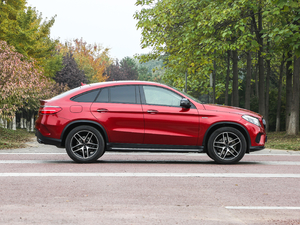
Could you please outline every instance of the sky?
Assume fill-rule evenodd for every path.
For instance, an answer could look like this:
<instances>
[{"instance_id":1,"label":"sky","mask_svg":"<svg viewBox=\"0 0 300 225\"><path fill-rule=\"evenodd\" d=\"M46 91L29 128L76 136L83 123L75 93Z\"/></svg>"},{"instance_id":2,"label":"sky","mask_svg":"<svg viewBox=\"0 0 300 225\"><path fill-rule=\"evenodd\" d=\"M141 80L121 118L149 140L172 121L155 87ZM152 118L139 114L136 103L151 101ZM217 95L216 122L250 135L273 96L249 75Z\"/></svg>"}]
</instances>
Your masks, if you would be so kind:
<instances>
[{"instance_id":1,"label":"sky","mask_svg":"<svg viewBox=\"0 0 300 225\"><path fill-rule=\"evenodd\" d=\"M141 49L140 45L141 33L136 27L137 20L133 18L134 13L141 9L135 5L136 0L50 0L27 0L27 6L35 7L42 15L43 19L49 19L56 15L55 22L51 29L50 38L58 39L62 42L69 41L78 38L78 39L83 38L83 40L90 44L96 43L101 45L106 48L110 48L110 57L121 60L123 58L128 56L132 57L137 54L141 54L150 52L150 49Z\"/></svg>"}]
</instances>

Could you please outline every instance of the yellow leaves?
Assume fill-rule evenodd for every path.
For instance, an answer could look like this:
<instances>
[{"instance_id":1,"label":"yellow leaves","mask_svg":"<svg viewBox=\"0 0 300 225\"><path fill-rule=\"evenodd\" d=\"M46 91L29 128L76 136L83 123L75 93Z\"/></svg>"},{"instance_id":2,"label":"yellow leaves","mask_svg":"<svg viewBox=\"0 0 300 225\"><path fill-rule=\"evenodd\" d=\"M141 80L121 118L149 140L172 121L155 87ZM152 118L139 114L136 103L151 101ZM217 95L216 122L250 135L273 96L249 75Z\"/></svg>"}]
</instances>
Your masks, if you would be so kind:
<instances>
[{"instance_id":1,"label":"yellow leaves","mask_svg":"<svg viewBox=\"0 0 300 225\"><path fill-rule=\"evenodd\" d=\"M75 40L67 42L64 45L60 44L58 46L59 51L63 54L65 54L70 51L72 52L75 60L78 65L79 69L83 70L90 82L101 82L106 81L107 77L103 75L106 69L112 62L112 60L109 55L109 48L105 48L99 44L88 44L82 39L75 39Z\"/></svg>"}]
</instances>

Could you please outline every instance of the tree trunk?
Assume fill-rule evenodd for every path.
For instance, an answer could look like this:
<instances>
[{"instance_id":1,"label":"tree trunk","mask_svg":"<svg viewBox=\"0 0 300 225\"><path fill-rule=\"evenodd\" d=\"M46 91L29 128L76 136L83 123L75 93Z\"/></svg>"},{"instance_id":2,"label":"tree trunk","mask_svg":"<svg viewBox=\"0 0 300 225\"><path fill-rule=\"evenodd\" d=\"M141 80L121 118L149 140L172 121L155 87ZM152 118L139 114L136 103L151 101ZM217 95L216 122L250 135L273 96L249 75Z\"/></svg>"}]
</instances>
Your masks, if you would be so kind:
<instances>
[{"instance_id":1,"label":"tree trunk","mask_svg":"<svg viewBox=\"0 0 300 225\"><path fill-rule=\"evenodd\" d=\"M230 68L230 50L228 50L227 53L227 73L226 77L225 90L225 105L228 105L228 90L229 84Z\"/></svg>"},{"instance_id":2,"label":"tree trunk","mask_svg":"<svg viewBox=\"0 0 300 225\"><path fill-rule=\"evenodd\" d=\"M232 90L233 102L233 106L239 107L239 103L238 86L238 55L237 50L233 50L235 51L232 51L233 55L233 86Z\"/></svg>"},{"instance_id":3,"label":"tree trunk","mask_svg":"<svg viewBox=\"0 0 300 225\"><path fill-rule=\"evenodd\" d=\"M259 97L260 95L259 102L259 113L265 117L266 116L265 105L265 93L264 74L264 60L262 55L263 51L263 40L261 32L262 30L262 13L259 13L258 16L259 35L258 43L260 45L258 54L259 72ZM261 11L261 7L259 7L259 11Z\"/></svg>"},{"instance_id":4,"label":"tree trunk","mask_svg":"<svg viewBox=\"0 0 300 225\"><path fill-rule=\"evenodd\" d=\"M261 0L260 0L258 4L259 4L258 13L258 24L256 24L256 21L255 14L252 10L251 14L252 20L252 25L255 31L256 37L256 39L259 45L258 57L259 77L259 95L258 93L259 99L259 113L263 116L265 117L265 97L264 76L264 60L262 55L264 46L263 43L263 39L262 34L261 32L263 28L262 25L262 11L261 9L262 5Z\"/></svg>"},{"instance_id":5,"label":"tree trunk","mask_svg":"<svg viewBox=\"0 0 300 225\"><path fill-rule=\"evenodd\" d=\"M294 68L293 81L292 96L292 100L290 108L290 115L289 124L287 132L288 135L297 135L299 131L299 80L300 74L299 76L300 68L300 56L299 58L295 56L294 59Z\"/></svg>"},{"instance_id":6,"label":"tree trunk","mask_svg":"<svg viewBox=\"0 0 300 225\"><path fill-rule=\"evenodd\" d=\"M30 126L31 124L30 129L31 130L29 131L34 132L34 123L35 125L34 120L34 112L31 117L31 121Z\"/></svg>"},{"instance_id":7,"label":"tree trunk","mask_svg":"<svg viewBox=\"0 0 300 225\"><path fill-rule=\"evenodd\" d=\"M16 115L14 115L12 122L11 120L12 126L12 130L16 130L16 126L17 128L16 123Z\"/></svg>"},{"instance_id":8,"label":"tree trunk","mask_svg":"<svg viewBox=\"0 0 300 225\"><path fill-rule=\"evenodd\" d=\"M249 50L247 53L247 65L246 82L245 99L245 108L250 110L250 102L251 86L251 65L252 61L251 57L251 53Z\"/></svg>"},{"instance_id":9,"label":"tree trunk","mask_svg":"<svg viewBox=\"0 0 300 225\"><path fill-rule=\"evenodd\" d=\"M21 112L20 117L20 128L23 129L24 127L24 121L23 123L24 117L23 119L24 115L23 117L23 112Z\"/></svg>"},{"instance_id":10,"label":"tree trunk","mask_svg":"<svg viewBox=\"0 0 300 225\"><path fill-rule=\"evenodd\" d=\"M278 85L278 95L277 100L278 98L277 102L278 102L277 106L276 123L276 132L279 132L280 130L280 123L281 107L281 102L282 86L283 69L284 67L284 53L283 55L280 67L280 71Z\"/></svg>"},{"instance_id":11,"label":"tree trunk","mask_svg":"<svg viewBox=\"0 0 300 225\"><path fill-rule=\"evenodd\" d=\"M214 105L216 101L215 92L216 78L216 63L214 59L213 66L214 68L212 76L212 83L213 91L212 102Z\"/></svg>"},{"instance_id":12,"label":"tree trunk","mask_svg":"<svg viewBox=\"0 0 300 225\"><path fill-rule=\"evenodd\" d=\"M4 128L4 122L2 118L0 118L0 127L3 128Z\"/></svg>"},{"instance_id":13,"label":"tree trunk","mask_svg":"<svg viewBox=\"0 0 300 225\"><path fill-rule=\"evenodd\" d=\"M291 57L292 57L291 52L288 52L286 67L286 131L289 130L289 123L291 110L292 94L292 72L291 68L290 68L292 64Z\"/></svg>"},{"instance_id":14,"label":"tree trunk","mask_svg":"<svg viewBox=\"0 0 300 225\"><path fill-rule=\"evenodd\" d=\"M266 93L265 108L265 112L266 128L267 133L269 130L269 90L270 82L271 68L271 64L270 60L267 60L266 62L267 66L266 83ZM268 43L268 50L269 48L269 41Z\"/></svg>"},{"instance_id":15,"label":"tree trunk","mask_svg":"<svg viewBox=\"0 0 300 225\"><path fill-rule=\"evenodd\" d=\"M26 129L27 129L27 118L25 116L23 119L23 128Z\"/></svg>"},{"instance_id":16,"label":"tree trunk","mask_svg":"<svg viewBox=\"0 0 300 225\"><path fill-rule=\"evenodd\" d=\"M255 94L257 98L258 100L259 98L259 78L258 74L259 76L258 71L258 64L257 62L255 69Z\"/></svg>"}]
</instances>

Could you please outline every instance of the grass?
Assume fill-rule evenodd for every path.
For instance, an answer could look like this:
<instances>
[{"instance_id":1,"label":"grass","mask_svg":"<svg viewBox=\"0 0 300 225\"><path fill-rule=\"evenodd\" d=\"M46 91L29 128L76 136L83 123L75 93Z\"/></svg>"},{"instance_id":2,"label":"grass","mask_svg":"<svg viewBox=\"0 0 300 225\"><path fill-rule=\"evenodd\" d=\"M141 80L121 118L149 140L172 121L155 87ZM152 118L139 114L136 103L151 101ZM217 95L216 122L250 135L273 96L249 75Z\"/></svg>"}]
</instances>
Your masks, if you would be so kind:
<instances>
[{"instance_id":1,"label":"grass","mask_svg":"<svg viewBox=\"0 0 300 225\"><path fill-rule=\"evenodd\" d=\"M300 151L300 134L299 134L295 136L290 136L286 135L286 132L269 132L268 134L267 132L268 139L266 144L265 145L266 148L272 149L291 150L295 150Z\"/></svg>"},{"instance_id":2,"label":"grass","mask_svg":"<svg viewBox=\"0 0 300 225\"><path fill-rule=\"evenodd\" d=\"M0 150L3 149L11 149L22 148L26 147L26 144L25 143L29 141L34 137L34 133L30 132L28 132L24 129L18 129L15 131L8 129L0 128Z\"/></svg>"},{"instance_id":3,"label":"grass","mask_svg":"<svg viewBox=\"0 0 300 225\"><path fill-rule=\"evenodd\" d=\"M25 131L27 130L22 129L18 129L15 131L7 129L0 128L0 149L11 149L22 148L27 147L25 143L29 141L34 137L34 133L30 132ZM284 132L270 132L266 135L268 135L268 140L265 146L267 148L272 149L291 150L295 150L300 151L300 134L296 136L289 136Z\"/></svg>"}]
</instances>

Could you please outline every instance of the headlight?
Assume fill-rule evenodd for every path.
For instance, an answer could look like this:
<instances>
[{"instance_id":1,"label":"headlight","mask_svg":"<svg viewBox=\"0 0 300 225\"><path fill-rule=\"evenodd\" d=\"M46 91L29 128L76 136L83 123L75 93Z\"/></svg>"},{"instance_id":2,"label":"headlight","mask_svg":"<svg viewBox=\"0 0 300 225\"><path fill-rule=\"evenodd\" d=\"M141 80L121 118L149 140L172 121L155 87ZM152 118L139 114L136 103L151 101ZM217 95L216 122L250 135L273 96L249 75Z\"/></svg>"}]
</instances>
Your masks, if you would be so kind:
<instances>
[{"instance_id":1,"label":"headlight","mask_svg":"<svg viewBox=\"0 0 300 225\"><path fill-rule=\"evenodd\" d=\"M249 122L258 126L261 127L261 125L258 118L247 115L243 115L242 118Z\"/></svg>"}]
</instances>

